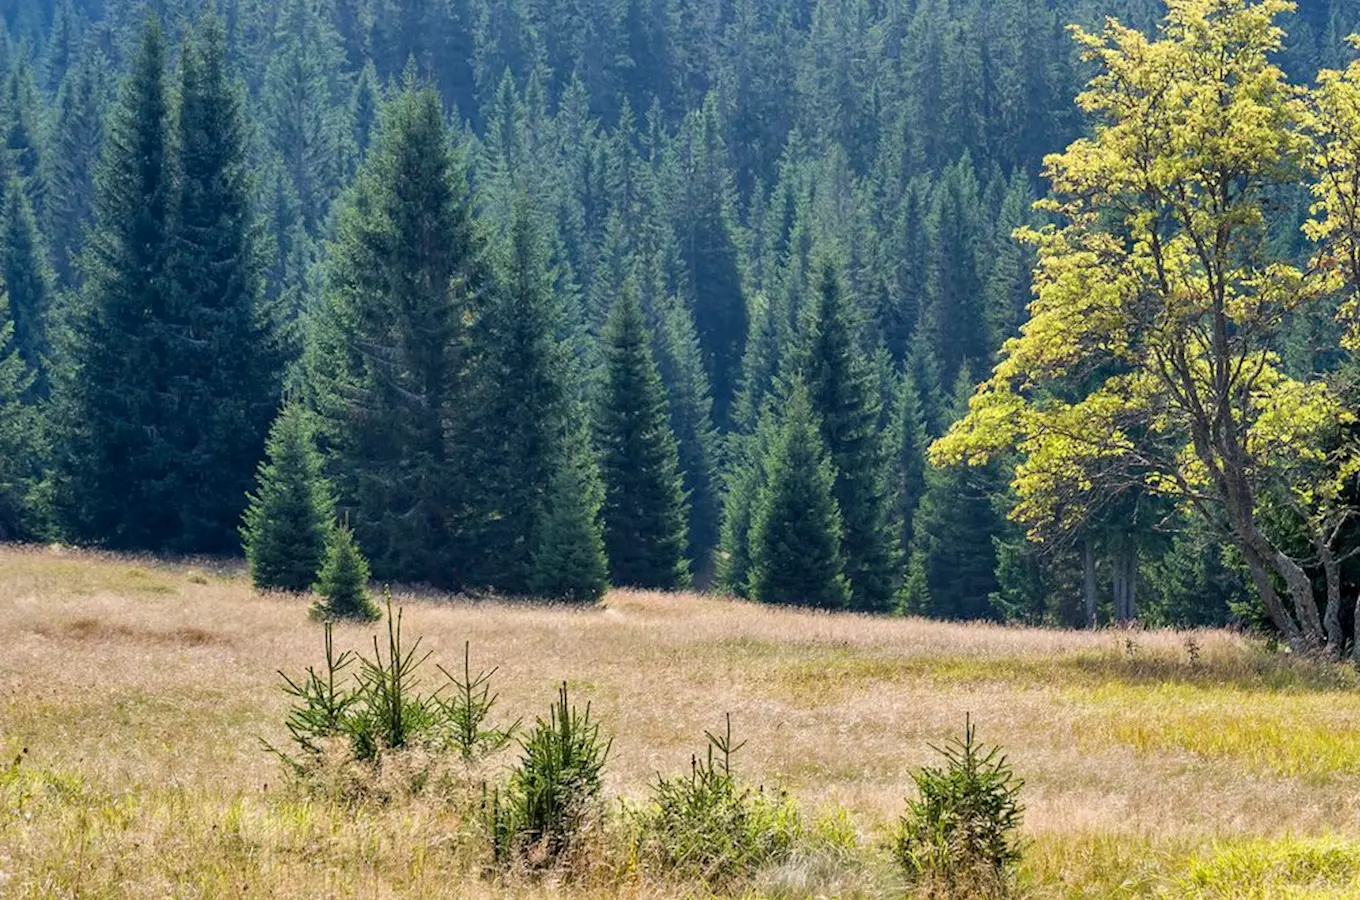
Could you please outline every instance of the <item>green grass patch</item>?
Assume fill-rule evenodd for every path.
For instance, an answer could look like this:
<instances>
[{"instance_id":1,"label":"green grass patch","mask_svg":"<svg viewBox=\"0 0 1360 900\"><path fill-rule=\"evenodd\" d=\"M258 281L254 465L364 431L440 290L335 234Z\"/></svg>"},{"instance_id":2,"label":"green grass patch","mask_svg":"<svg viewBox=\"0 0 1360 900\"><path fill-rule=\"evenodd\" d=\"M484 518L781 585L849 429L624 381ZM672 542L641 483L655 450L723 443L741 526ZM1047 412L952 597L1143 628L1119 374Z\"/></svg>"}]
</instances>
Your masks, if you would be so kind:
<instances>
[{"instance_id":1,"label":"green grass patch","mask_svg":"<svg viewBox=\"0 0 1360 900\"><path fill-rule=\"evenodd\" d=\"M1097 743L1110 742L1129 746L1141 753L1186 752L1208 759L1231 758L1253 771L1273 775L1325 780L1360 774L1360 695L1348 692L1297 694L1182 684L1167 684L1153 687L1137 685L1107 685L1093 691L1078 689L1069 691L1073 700L1091 706L1091 715L1083 717L1076 726L1080 739Z\"/></svg>"},{"instance_id":2,"label":"green grass patch","mask_svg":"<svg viewBox=\"0 0 1360 900\"><path fill-rule=\"evenodd\" d=\"M1216 848L1190 861L1186 873L1177 880L1176 895L1191 900L1339 900L1360 896L1360 840L1340 837L1316 837L1304 839L1258 840L1233 843Z\"/></svg>"}]
</instances>

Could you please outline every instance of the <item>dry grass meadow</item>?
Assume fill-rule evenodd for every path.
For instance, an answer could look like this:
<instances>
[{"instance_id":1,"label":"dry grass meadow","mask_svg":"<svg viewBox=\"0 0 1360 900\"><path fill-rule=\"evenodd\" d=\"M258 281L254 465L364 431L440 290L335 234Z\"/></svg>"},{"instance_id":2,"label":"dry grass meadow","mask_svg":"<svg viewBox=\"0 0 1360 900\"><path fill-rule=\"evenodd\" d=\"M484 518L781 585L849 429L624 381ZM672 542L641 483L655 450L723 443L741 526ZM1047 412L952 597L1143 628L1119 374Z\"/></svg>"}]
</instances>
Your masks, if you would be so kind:
<instances>
[{"instance_id":1,"label":"dry grass meadow","mask_svg":"<svg viewBox=\"0 0 1360 900\"><path fill-rule=\"evenodd\" d=\"M421 634L437 660L454 663L470 640L475 663L501 666L496 682L507 717L531 717L545 710L564 678L615 737L608 778L611 795L641 799L658 773L680 772L728 711L748 745L737 761L747 779L790 790L819 835L784 865L751 876L749 897L902 897L882 847L910 789L909 773L972 714L984 741L1003 743L1027 785L1025 890L1035 898L1360 898L1360 692L1348 672L1309 668L1228 633L1072 633L779 611L701 597L614 593L601 609L573 610L402 597L410 635ZM299 793L259 740L283 741L286 704L277 673L319 662L321 638L303 599L253 594L239 573L46 549L0 550L0 897L363 897L368 898L683 897L696 890L624 873L563 883L480 878L469 850L467 811L422 798L350 808ZM349 626L337 632L348 647L367 643L372 626Z\"/></svg>"}]
</instances>

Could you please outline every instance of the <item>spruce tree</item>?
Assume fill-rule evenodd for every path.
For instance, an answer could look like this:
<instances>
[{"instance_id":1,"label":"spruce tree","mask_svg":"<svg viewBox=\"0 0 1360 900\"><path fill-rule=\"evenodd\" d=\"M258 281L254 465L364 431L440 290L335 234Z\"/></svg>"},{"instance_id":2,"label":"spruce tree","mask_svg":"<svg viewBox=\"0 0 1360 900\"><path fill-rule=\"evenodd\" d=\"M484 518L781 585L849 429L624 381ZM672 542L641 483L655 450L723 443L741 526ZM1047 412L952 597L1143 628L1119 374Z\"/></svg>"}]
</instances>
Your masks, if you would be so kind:
<instances>
[{"instance_id":1,"label":"spruce tree","mask_svg":"<svg viewBox=\"0 0 1360 900\"><path fill-rule=\"evenodd\" d=\"M357 532L380 576L451 586L462 584L469 564L460 540L465 510L463 479L476 483L480 473L461 470L460 461L473 453L453 442L470 435L467 322L484 313L492 280L483 231L473 217L473 202L462 158L454 152L437 94L410 83L384 106L380 132L339 212L336 238L329 248L324 296L312 316L306 358L306 381L332 451L332 471L343 502L354 510Z\"/></svg>"},{"instance_id":2,"label":"spruce tree","mask_svg":"<svg viewBox=\"0 0 1360 900\"><path fill-rule=\"evenodd\" d=\"M48 335L49 315L53 292L52 278L43 241L30 201L17 175L12 175L4 195L2 215L3 237L0 241L0 276L7 291L17 347L27 367L36 376L30 392L34 398L46 398L48 391L48 371L50 348Z\"/></svg>"},{"instance_id":3,"label":"spruce tree","mask_svg":"<svg viewBox=\"0 0 1360 900\"><path fill-rule=\"evenodd\" d=\"M834 264L826 260L819 268L815 317L809 326L803 376L835 474L835 494L844 524L842 551L855 609L863 611L888 611L893 600L896 556L890 525L890 501L883 439L880 429L881 394L875 370L861 350L853 303Z\"/></svg>"},{"instance_id":4,"label":"spruce tree","mask_svg":"<svg viewBox=\"0 0 1360 900\"><path fill-rule=\"evenodd\" d=\"M703 109L688 116L668 158L672 219L687 277L685 298L690 305L713 394L715 421L722 427L729 423L733 399L739 386L742 351L748 328L748 311L743 282L741 249L733 211L734 191L715 98L710 96Z\"/></svg>"},{"instance_id":5,"label":"spruce tree","mask_svg":"<svg viewBox=\"0 0 1360 900\"><path fill-rule=\"evenodd\" d=\"M44 109L35 80L26 45L21 45L21 52L5 81L0 103L5 132L4 139L10 170L20 178L35 210L42 211L46 194L43 164L47 129L44 120Z\"/></svg>"},{"instance_id":6,"label":"spruce tree","mask_svg":"<svg viewBox=\"0 0 1360 900\"><path fill-rule=\"evenodd\" d=\"M716 582L720 590L742 597L750 596L752 563L751 526L756 504L764 485L764 465L771 445L779 429L774 402L769 402L751 434L732 435L729 439L729 459L723 499L723 520L717 563Z\"/></svg>"},{"instance_id":7,"label":"spruce tree","mask_svg":"<svg viewBox=\"0 0 1360 900\"><path fill-rule=\"evenodd\" d=\"M529 591L539 530L570 428L570 359L558 336L561 316L538 211L525 194L514 202L505 275L475 333L477 352L476 436L472 466L477 472L481 497L480 524L469 538L478 557L474 578L480 586L520 595Z\"/></svg>"},{"instance_id":8,"label":"spruce tree","mask_svg":"<svg viewBox=\"0 0 1360 900\"><path fill-rule=\"evenodd\" d=\"M172 329L168 356L178 393L171 433L178 470L181 533L176 542L186 550L220 552L234 548L245 498L277 408L282 361L263 302L263 276L250 177L243 94L227 72L225 36L220 21L209 15L183 48L178 125L179 187L174 215Z\"/></svg>"},{"instance_id":9,"label":"spruce tree","mask_svg":"<svg viewBox=\"0 0 1360 900\"><path fill-rule=\"evenodd\" d=\"M655 277L653 290L654 348L659 371L667 390L671 427L676 439L685 495L689 498L688 544L687 555L694 573L704 576L711 574L711 559L720 528L721 504L715 468L718 451L718 435L712 420L712 401L692 316L680 297L661 293L660 278Z\"/></svg>"},{"instance_id":10,"label":"spruce tree","mask_svg":"<svg viewBox=\"0 0 1360 900\"><path fill-rule=\"evenodd\" d=\"M310 414L296 401L283 408L270 433L266 449L267 459L259 465L256 491L250 495L242 529L243 545L252 582L257 589L273 589L297 592L307 591L316 580L325 555L329 531L333 524L335 503L330 484L324 479L322 458L316 448Z\"/></svg>"},{"instance_id":11,"label":"spruce tree","mask_svg":"<svg viewBox=\"0 0 1360 900\"><path fill-rule=\"evenodd\" d=\"M327 620L373 621L380 618L380 613L371 596L369 589L370 572L368 563L361 551L349 526L341 522L330 529L325 558L314 589L320 598L313 608L313 616Z\"/></svg>"},{"instance_id":12,"label":"spruce tree","mask_svg":"<svg viewBox=\"0 0 1360 900\"><path fill-rule=\"evenodd\" d=\"M83 258L84 284L71 320L71 338L58 369L56 491L62 519L71 536L123 548L147 549L167 546L180 530L175 512L176 488L167 463L174 455L167 441L176 417L165 388L171 379L163 364L171 335L167 323L171 291L169 275L173 165L168 156L168 94L165 83L165 46L159 24L153 17L145 27L117 105L111 114L97 182L96 221Z\"/></svg>"},{"instance_id":13,"label":"spruce tree","mask_svg":"<svg viewBox=\"0 0 1360 900\"><path fill-rule=\"evenodd\" d=\"M538 524L529 589L532 594L545 599L579 603L595 602L603 596L608 584L608 569L601 518L604 492L596 461L589 445L588 429L579 427L568 438L568 444L560 455L547 492L542 516Z\"/></svg>"},{"instance_id":14,"label":"spruce tree","mask_svg":"<svg viewBox=\"0 0 1360 900\"><path fill-rule=\"evenodd\" d=\"M668 590L685 585L689 575L685 558L687 506L679 466L677 444L670 425L666 395L654 359L635 284L630 277L613 306L605 332L605 360L604 383L596 417L596 431L606 492L604 510L605 542L613 585Z\"/></svg>"},{"instance_id":15,"label":"spruce tree","mask_svg":"<svg viewBox=\"0 0 1360 900\"><path fill-rule=\"evenodd\" d=\"M901 605L905 612L938 618L968 620L996 618L992 597L998 591L996 537L1003 534L1005 524L996 507L996 496L1004 490L1004 481L986 468L972 470L966 467L930 468L925 472L925 489L914 519L911 553ZM968 368L964 366L957 381L951 415L956 419L965 413L974 388Z\"/></svg>"},{"instance_id":16,"label":"spruce tree","mask_svg":"<svg viewBox=\"0 0 1360 900\"><path fill-rule=\"evenodd\" d=\"M382 100L382 88L374 66L370 61L361 70L354 89L352 102L353 140L360 160L366 154L378 124Z\"/></svg>"},{"instance_id":17,"label":"spruce tree","mask_svg":"<svg viewBox=\"0 0 1360 900\"><path fill-rule=\"evenodd\" d=\"M30 503L30 493L37 477L39 417L36 407L25 400L31 393L34 375L26 365L14 341L14 323L9 316L7 298L0 292L0 541L25 537L31 535L33 518Z\"/></svg>"},{"instance_id":18,"label":"spruce tree","mask_svg":"<svg viewBox=\"0 0 1360 900\"><path fill-rule=\"evenodd\" d=\"M66 74L58 94L56 118L53 126L50 151L44 160L47 195L45 214L46 228L58 283L63 290L74 290L79 284L78 256L85 239L85 230L95 221L95 174L104 131L102 110L105 100L103 58L92 52Z\"/></svg>"},{"instance_id":19,"label":"spruce tree","mask_svg":"<svg viewBox=\"0 0 1360 900\"><path fill-rule=\"evenodd\" d=\"M841 552L842 519L833 493L835 474L824 445L808 391L801 383L795 383L782 406L782 420L763 464L765 481L754 506L751 524L751 597L759 602L841 609L851 602L851 589L844 573Z\"/></svg>"},{"instance_id":20,"label":"spruce tree","mask_svg":"<svg viewBox=\"0 0 1360 900\"><path fill-rule=\"evenodd\" d=\"M913 374L907 370L897 380L897 392L889 430L894 443L892 498L893 502L893 519L897 534L897 549L902 560L909 560L915 526L915 515L925 489L926 456L929 440L921 411L920 394Z\"/></svg>"},{"instance_id":21,"label":"spruce tree","mask_svg":"<svg viewBox=\"0 0 1360 900\"><path fill-rule=\"evenodd\" d=\"M349 146L346 99L340 92L343 54L334 28L312 0L285 0L278 14L278 26L265 75L261 99L269 144L282 160L300 199L303 223L311 236L320 236L334 197L341 191Z\"/></svg>"}]
</instances>

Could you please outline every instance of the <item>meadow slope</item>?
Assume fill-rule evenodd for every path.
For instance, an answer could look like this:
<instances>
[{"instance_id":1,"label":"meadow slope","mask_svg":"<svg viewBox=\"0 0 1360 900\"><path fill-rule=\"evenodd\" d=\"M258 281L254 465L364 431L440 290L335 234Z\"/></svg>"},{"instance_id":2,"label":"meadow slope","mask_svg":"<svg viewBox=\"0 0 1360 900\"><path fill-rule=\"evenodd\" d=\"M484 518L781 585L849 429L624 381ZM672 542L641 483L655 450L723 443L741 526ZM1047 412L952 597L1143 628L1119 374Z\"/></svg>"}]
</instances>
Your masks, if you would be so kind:
<instances>
[{"instance_id":1,"label":"meadow slope","mask_svg":"<svg viewBox=\"0 0 1360 900\"><path fill-rule=\"evenodd\" d=\"M439 660L452 665L471 641L474 665L500 666L496 681L507 719L542 714L563 679L615 736L607 783L613 796L641 799L658 773L682 772L727 711L747 745L737 761L746 779L790 791L812 822L843 808L853 829L834 852L804 853L775 870L752 874L752 897L900 897L882 847L910 789L909 773L972 714L983 740L1004 744L1027 785L1025 884L1034 897L1360 897L1360 695L1353 675L1299 664L1225 632L1059 632L774 610L709 598L616 592L598 609L576 610L398 595L409 628ZM285 698L277 670L296 672L319 659L321 639L303 598L256 595L236 572L40 548L0 550L0 897L679 897L691 889L629 877L575 884L494 883L478 877L466 850L475 823L464 812L428 799L350 809L300 795L259 741L284 741ZM345 646L363 647L375 628L349 625L336 631Z\"/></svg>"}]
</instances>

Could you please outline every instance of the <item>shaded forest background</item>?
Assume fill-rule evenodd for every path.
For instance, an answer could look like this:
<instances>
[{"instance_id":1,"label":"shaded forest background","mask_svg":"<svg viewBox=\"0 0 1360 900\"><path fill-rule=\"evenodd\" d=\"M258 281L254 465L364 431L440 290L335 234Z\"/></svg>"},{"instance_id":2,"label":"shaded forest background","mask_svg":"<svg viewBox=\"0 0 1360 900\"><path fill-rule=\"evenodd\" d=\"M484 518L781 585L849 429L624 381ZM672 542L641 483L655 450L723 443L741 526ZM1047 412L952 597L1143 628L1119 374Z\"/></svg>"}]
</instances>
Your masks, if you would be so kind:
<instances>
[{"instance_id":1,"label":"shaded forest background","mask_svg":"<svg viewBox=\"0 0 1360 900\"><path fill-rule=\"evenodd\" d=\"M9 0L0 5L1 267L8 301L0 314L0 537L57 537L129 550L236 553L242 512L282 396L307 409L334 498L380 578L553 596L589 596L602 582L672 589L696 581L760 599L950 617L1081 623L1083 582L1096 578L1104 617L1208 625L1256 615L1237 564L1198 523L1150 501L1127 501L1041 548L1009 521L1006 468L934 471L923 458L1024 319L1032 260L1010 233L1035 220L1042 159L1084 132L1073 99L1088 76L1065 27L1111 16L1150 30L1164 11L1154 0L226 0L207 4ZM1289 18L1284 67L1298 81L1347 62L1360 8L1344 0L1305 0ZM1325 321L1297 320L1280 352L1300 372L1324 367ZM1301 255L1308 195L1278 198L1278 242Z\"/></svg>"}]
</instances>

